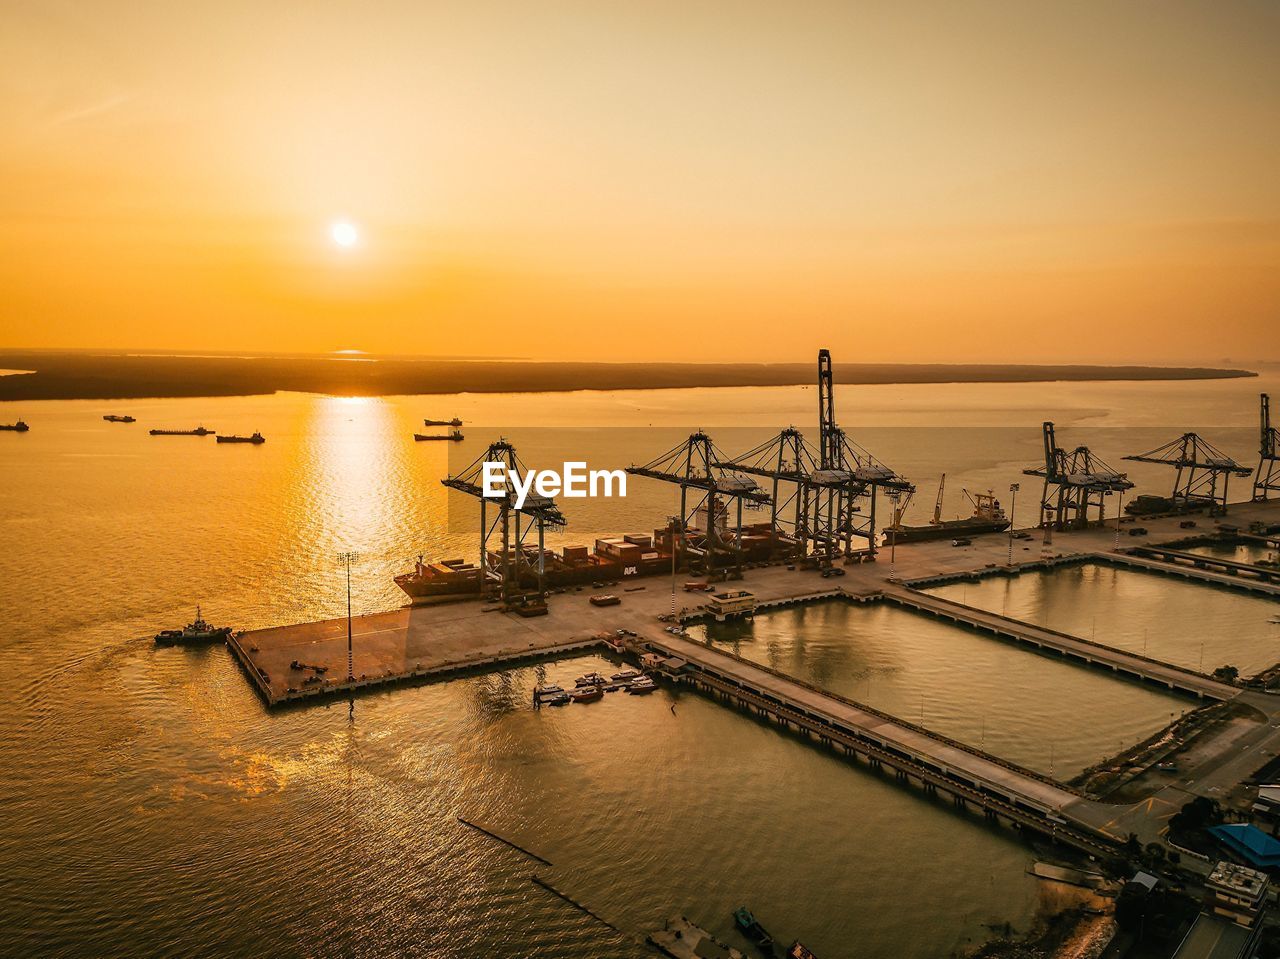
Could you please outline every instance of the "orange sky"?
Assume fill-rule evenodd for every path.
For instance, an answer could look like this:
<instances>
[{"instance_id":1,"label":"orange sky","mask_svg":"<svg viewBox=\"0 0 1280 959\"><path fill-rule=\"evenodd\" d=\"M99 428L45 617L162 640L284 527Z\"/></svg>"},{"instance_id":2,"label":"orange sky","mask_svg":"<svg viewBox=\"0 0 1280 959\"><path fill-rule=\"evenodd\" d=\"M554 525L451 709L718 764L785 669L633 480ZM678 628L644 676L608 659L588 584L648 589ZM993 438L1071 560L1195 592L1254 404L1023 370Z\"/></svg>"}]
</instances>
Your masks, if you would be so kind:
<instances>
[{"instance_id":1,"label":"orange sky","mask_svg":"<svg viewBox=\"0 0 1280 959\"><path fill-rule=\"evenodd\" d=\"M848 361L1203 361L1280 358L1280 5L1266 2L1147 3L671 2L339 2L317 3L8 0L0 8L0 345L513 355L568 359L791 360L827 345ZM361 243L347 251L330 241L329 224L343 217L360 227Z\"/></svg>"}]
</instances>

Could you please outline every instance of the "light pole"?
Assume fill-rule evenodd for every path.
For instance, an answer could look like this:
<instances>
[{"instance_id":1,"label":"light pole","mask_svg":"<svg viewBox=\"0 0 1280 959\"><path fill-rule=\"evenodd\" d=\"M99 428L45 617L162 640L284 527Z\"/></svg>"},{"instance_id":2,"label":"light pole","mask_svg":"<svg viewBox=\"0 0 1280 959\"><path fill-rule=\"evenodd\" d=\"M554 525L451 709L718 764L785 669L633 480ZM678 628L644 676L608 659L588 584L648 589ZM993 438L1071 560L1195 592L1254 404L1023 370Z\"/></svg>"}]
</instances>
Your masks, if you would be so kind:
<instances>
[{"instance_id":1,"label":"light pole","mask_svg":"<svg viewBox=\"0 0 1280 959\"><path fill-rule=\"evenodd\" d=\"M1016 506L1016 495L1020 488L1020 483L1013 483L1008 487L1011 494L1011 503L1009 516L1008 559L1007 565L1013 566L1013 546L1015 526Z\"/></svg>"},{"instance_id":2,"label":"light pole","mask_svg":"<svg viewBox=\"0 0 1280 959\"><path fill-rule=\"evenodd\" d=\"M351 551L339 553L339 560L346 565L347 605L347 628L348 650L348 673L347 678L349 682L354 681L353 659L352 614L351 587L351 565L358 557L358 553Z\"/></svg>"},{"instance_id":3,"label":"light pole","mask_svg":"<svg viewBox=\"0 0 1280 959\"><path fill-rule=\"evenodd\" d=\"M890 579L895 578L896 546L896 536L897 528L900 518L897 513L899 500L901 495L900 491L893 489L887 494L892 506L893 524L889 530L890 540Z\"/></svg>"}]
</instances>

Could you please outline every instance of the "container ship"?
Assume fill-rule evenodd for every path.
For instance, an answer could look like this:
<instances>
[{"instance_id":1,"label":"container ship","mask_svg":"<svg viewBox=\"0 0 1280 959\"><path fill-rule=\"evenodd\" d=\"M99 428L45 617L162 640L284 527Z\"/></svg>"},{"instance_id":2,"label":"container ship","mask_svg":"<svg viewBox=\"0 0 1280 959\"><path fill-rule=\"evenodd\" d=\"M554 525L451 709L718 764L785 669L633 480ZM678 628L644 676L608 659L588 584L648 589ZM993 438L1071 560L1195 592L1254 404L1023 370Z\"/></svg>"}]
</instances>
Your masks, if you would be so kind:
<instances>
[{"instance_id":1,"label":"container ship","mask_svg":"<svg viewBox=\"0 0 1280 959\"><path fill-rule=\"evenodd\" d=\"M595 539L594 549L583 545L562 546L559 550L543 549L544 584L549 588L583 585L654 575L671 575L673 568L673 554L679 554L679 539L670 527L663 527L651 535L633 534ZM427 563L420 555L413 571L395 577L395 582L415 604L429 604L476 596L480 593L484 572L480 566L457 558ZM765 560L781 545L769 532L769 523L744 526L741 545L744 563ZM508 566L514 566L517 559L528 581L520 584L531 588L536 586L535 568L539 558L537 546L524 546L521 556L507 555ZM703 536L696 530L690 528L685 554L676 561L676 567L685 568L688 563L697 563L705 557L705 550L699 546ZM487 557L489 568L495 569L503 565L502 552L490 550Z\"/></svg>"},{"instance_id":2,"label":"container ship","mask_svg":"<svg viewBox=\"0 0 1280 959\"><path fill-rule=\"evenodd\" d=\"M901 526L901 514L906 510L907 502L895 512L894 523L884 531L885 544L917 542L966 536L974 534L1003 531L1009 528L1010 522L991 489L984 493L971 494L966 490L962 492L974 507L974 513L968 518L952 520L941 520L941 514L945 483L945 474L943 474L932 519L928 525L918 526Z\"/></svg>"},{"instance_id":3,"label":"container ship","mask_svg":"<svg viewBox=\"0 0 1280 959\"><path fill-rule=\"evenodd\" d=\"M173 430L153 429L149 431L151 436L205 436L213 434L217 432L206 428L202 425L192 430Z\"/></svg>"}]
</instances>

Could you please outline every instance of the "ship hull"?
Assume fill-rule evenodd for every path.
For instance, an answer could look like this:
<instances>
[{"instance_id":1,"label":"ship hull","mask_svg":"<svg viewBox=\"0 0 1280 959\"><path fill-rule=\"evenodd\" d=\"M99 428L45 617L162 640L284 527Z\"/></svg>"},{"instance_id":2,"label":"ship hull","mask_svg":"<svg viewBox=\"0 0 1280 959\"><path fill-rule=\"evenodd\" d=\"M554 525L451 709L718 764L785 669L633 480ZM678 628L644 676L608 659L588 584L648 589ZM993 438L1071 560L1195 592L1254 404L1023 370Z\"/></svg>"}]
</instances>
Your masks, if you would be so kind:
<instances>
[{"instance_id":1,"label":"ship hull","mask_svg":"<svg viewBox=\"0 0 1280 959\"><path fill-rule=\"evenodd\" d=\"M1006 531L1010 525L1009 520L954 520L935 525L908 527L885 531L885 544L901 544L952 538L954 537Z\"/></svg>"}]
</instances>

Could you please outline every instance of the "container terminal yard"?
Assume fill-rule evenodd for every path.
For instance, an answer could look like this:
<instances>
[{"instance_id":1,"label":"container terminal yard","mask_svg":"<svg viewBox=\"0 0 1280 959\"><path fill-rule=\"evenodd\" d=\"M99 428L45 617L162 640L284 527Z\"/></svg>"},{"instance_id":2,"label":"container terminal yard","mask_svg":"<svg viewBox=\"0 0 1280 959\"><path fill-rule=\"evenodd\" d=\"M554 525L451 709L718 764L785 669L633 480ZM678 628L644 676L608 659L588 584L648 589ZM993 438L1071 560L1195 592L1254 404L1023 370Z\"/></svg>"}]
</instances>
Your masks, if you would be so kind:
<instances>
[{"instance_id":1,"label":"container terminal yard","mask_svg":"<svg viewBox=\"0 0 1280 959\"><path fill-rule=\"evenodd\" d=\"M704 432L628 473L679 487L680 513L650 535L611 537L555 554L542 546L546 530L566 523L554 499L532 496L517 510L513 496L479 497L478 463L442 482L478 500L480 562L423 563L397 581L414 602L395 611L236 633L226 643L268 707L283 707L464 673L508 668L522 662L599 651L770 721L905 783L1097 858L1163 839L1170 816L1194 796L1222 798L1280 755L1280 698L1268 682L1279 666L1248 677L1215 675L927 593L939 585L1021 575L1077 564L1128 568L1140 575L1178 578L1205 590L1231 590L1280 601L1280 568L1193 552L1200 545L1244 543L1280 549L1280 462L1266 395L1261 399L1257 464L1238 464L1192 433L1139 458L1168 464L1175 474L1171 496L1130 496L1134 484L1083 446L1063 450L1051 422L1043 424L1044 463L1030 464L1010 491L1039 486L1038 522L1033 527L895 539L911 483L855 445L836 424L829 355L823 350L818 363L820 433L815 447L795 428L738 457L728 457ZM1226 703L1248 722L1184 737L1185 716L1152 740L1158 745L1116 758L1141 785L1141 797L1064 782L690 637L685 624L816 602L881 603L946 621L1028 650L1186 697L1201 711ZM502 460L517 476L525 467L510 444L498 440L481 457ZM1213 863L1192 855L1181 860L1186 870L1208 875ZM767 521L743 524L743 505L769 512ZM1234 502L1226 485L1237 478Z\"/></svg>"}]
</instances>

